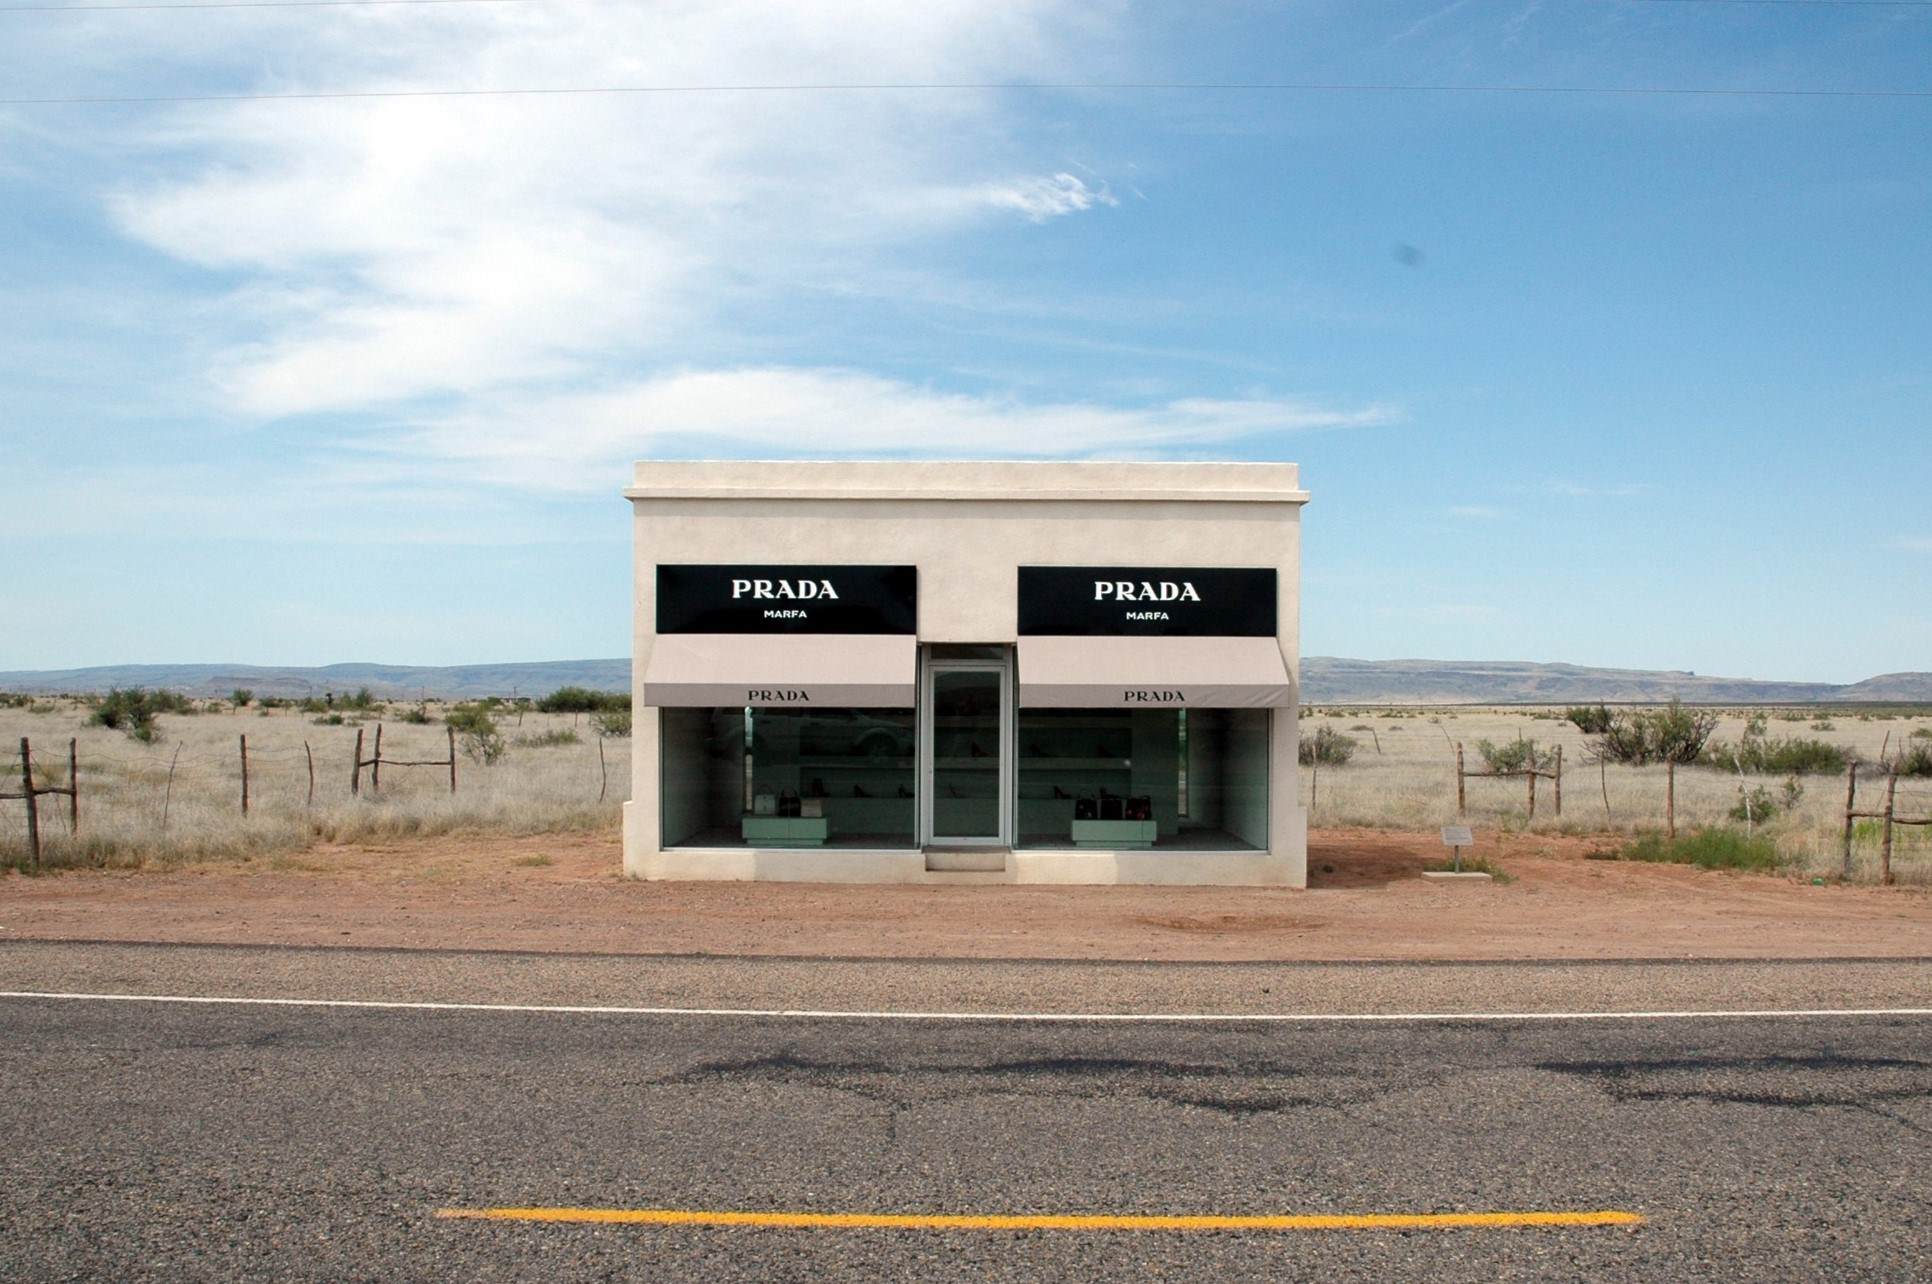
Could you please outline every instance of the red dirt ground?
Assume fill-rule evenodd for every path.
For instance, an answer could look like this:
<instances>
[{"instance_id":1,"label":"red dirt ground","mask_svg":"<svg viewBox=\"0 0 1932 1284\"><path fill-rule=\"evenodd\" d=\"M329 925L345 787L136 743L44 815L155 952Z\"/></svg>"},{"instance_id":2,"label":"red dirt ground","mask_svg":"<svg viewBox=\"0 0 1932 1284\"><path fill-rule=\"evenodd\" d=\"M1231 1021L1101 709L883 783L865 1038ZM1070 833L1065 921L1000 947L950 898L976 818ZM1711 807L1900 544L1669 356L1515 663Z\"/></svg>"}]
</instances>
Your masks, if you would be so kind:
<instances>
[{"instance_id":1,"label":"red dirt ground","mask_svg":"<svg viewBox=\"0 0 1932 1284\"><path fill-rule=\"evenodd\" d=\"M1790 878L1583 859L1606 843L1585 838L1481 834L1478 850L1515 878L1512 883L1440 885L1417 876L1443 854L1435 834L1330 829L1310 834L1310 889L952 886L927 887L752 883L645 883L622 879L615 835L453 836L372 846L324 847L277 860L133 872L70 872L37 878L0 877L0 938L816 956L1239 960L1932 957L1932 895L1921 889L1820 886Z\"/></svg>"}]
</instances>

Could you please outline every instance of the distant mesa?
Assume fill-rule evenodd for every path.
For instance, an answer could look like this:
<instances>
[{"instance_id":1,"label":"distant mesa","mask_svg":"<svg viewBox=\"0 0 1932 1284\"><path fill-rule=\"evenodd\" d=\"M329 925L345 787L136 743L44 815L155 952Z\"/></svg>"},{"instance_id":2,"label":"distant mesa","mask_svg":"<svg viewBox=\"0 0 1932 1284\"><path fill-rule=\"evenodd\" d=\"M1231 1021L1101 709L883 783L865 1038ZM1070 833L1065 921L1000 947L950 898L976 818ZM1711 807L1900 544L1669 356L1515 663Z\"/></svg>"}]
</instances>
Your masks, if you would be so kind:
<instances>
[{"instance_id":1,"label":"distant mesa","mask_svg":"<svg viewBox=\"0 0 1932 1284\"><path fill-rule=\"evenodd\" d=\"M1303 701L1314 704L1481 704L1650 703L1676 698L1695 703L1932 703L1932 672L1887 673L1850 684L1787 682L1702 676L1688 671L1630 670L1520 661L1360 660L1310 655L1302 660ZM382 698L477 698L485 696L542 695L566 685L617 692L630 689L631 663L626 658L432 667L352 662L311 668L233 664L125 665L58 670L0 672L0 690L26 693L99 692L115 687L165 688L199 696L223 696L242 686L262 695L299 697L353 691L365 685Z\"/></svg>"}]
</instances>

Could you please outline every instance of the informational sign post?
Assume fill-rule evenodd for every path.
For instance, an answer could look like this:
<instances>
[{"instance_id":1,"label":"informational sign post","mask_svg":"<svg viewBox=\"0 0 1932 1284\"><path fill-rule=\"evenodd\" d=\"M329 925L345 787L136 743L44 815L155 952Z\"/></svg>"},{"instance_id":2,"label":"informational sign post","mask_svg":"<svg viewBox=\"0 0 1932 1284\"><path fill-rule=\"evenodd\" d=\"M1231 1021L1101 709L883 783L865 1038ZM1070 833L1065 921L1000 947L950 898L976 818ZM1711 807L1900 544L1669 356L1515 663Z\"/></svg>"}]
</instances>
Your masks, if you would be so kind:
<instances>
[{"instance_id":1,"label":"informational sign post","mask_svg":"<svg viewBox=\"0 0 1932 1284\"><path fill-rule=\"evenodd\" d=\"M1461 873L1460 858L1462 847L1473 846L1473 834L1470 828L1464 825L1444 826L1441 831L1441 839L1443 844L1453 849L1453 872Z\"/></svg>"}]
</instances>

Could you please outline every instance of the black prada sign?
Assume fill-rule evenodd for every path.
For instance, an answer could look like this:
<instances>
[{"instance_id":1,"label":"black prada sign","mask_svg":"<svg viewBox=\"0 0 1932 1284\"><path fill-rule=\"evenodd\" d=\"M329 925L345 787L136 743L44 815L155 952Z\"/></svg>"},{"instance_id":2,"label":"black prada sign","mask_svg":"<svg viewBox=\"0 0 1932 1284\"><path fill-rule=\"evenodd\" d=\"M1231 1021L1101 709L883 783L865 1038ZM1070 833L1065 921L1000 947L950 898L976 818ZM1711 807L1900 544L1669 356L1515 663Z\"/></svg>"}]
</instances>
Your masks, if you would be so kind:
<instances>
[{"instance_id":1,"label":"black prada sign","mask_svg":"<svg viewBox=\"0 0 1932 1284\"><path fill-rule=\"evenodd\" d=\"M1021 635L1074 636L1275 636L1277 632L1277 574L1274 568L1036 567L1018 568L1018 631Z\"/></svg>"},{"instance_id":2,"label":"black prada sign","mask_svg":"<svg viewBox=\"0 0 1932 1284\"><path fill-rule=\"evenodd\" d=\"M900 565L752 565L660 564L656 570L656 630L659 634L714 633L914 634L917 622L917 567Z\"/></svg>"}]
</instances>

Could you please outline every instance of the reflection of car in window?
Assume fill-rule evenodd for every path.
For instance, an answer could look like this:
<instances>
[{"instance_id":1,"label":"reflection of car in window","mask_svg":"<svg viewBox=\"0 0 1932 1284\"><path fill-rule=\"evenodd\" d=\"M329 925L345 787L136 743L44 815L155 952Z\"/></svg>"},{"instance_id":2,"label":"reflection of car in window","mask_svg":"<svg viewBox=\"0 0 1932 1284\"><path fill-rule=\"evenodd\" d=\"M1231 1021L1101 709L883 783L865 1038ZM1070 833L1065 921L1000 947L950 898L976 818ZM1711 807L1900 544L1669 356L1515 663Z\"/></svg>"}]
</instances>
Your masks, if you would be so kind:
<instances>
[{"instance_id":1,"label":"reflection of car in window","mask_svg":"<svg viewBox=\"0 0 1932 1284\"><path fill-rule=\"evenodd\" d=\"M908 756L914 751L914 736L909 717L892 718L861 709L818 709L805 714L800 729L801 752L809 754L856 756L877 758Z\"/></svg>"}]
</instances>

